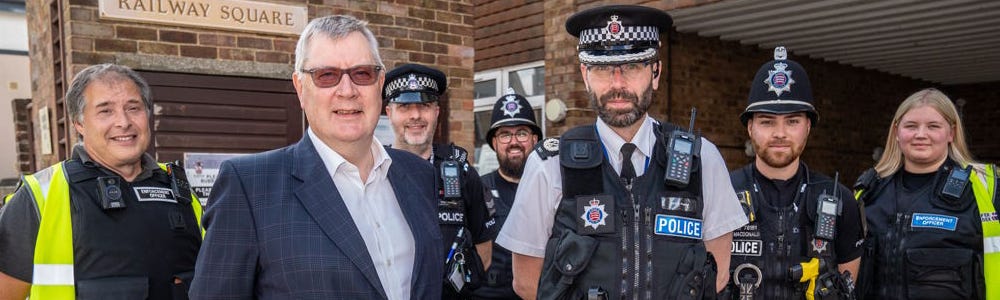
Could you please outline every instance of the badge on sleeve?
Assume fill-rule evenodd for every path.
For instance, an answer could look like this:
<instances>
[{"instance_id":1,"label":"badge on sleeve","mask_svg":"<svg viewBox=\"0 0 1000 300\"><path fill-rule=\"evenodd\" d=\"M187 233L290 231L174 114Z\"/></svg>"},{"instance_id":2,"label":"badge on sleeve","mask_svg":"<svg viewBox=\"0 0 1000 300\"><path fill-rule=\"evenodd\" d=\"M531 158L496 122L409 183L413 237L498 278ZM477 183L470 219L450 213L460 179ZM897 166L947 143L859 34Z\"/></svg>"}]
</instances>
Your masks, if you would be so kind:
<instances>
[{"instance_id":1,"label":"badge on sleeve","mask_svg":"<svg viewBox=\"0 0 1000 300\"><path fill-rule=\"evenodd\" d=\"M582 235L612 233L614 232L614 199L609 195L586 195L586 196L576 196L576 203L577 211L582 213L578 219L578 228L577 232Z\"/></svg>"}]
</instances>

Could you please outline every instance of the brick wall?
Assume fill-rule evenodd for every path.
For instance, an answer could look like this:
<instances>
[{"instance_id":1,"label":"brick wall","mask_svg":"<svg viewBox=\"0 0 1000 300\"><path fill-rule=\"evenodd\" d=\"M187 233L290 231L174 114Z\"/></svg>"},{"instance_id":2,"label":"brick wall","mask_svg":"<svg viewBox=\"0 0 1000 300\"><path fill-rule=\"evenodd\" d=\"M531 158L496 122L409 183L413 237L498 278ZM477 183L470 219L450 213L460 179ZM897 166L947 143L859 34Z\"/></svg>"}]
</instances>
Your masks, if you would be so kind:
<instances>
[{"instance_id":1,"label":"brick wall","mask_svg":"<svg viewBox=\"0 0 1000 300\"><path fill-rule=\"evenodd\" d=\"M16 170L21 174L33 172L33 167L34 155L32 117L30 106L32 99L13 99L12 104L14 132L16 143L15 147L16 149L17 161Z\"/></svg>"},{"instance_id":2,"label":"brick wall","mask_svg":"<svg viewBox=\"0 0 1000 300\"><path fill-rule=\"evenodd\" d=\"M737 117L747 104L750 82L759 66L773 58L772 50L688 34L673 32L669 48L665 45L660 50L661 61L667 62L667 69L661 78L650 113L655 118L687 126L691 106L698 107L696 128L718 145L730 169L735 169L752 161L744 152L747 132ZM803 65L811 81L820 121L812 128L803 159L812 169L831 174L840 170L842 182L852 183L860 172L874 165L873 148L883 146L891 118L898 104L910 94L921 88L935 86L931 83L855 67L797 56L794 49L790 49L790 58ZM571 107L589 109L568 111L565 121L547 124L547 135L556 136L574 126L594 122L596 115L590 107L578 65L576 46L578 40L565 32L564 22L572 13L604 3L596 0L583 5L548 0L545 4L546 86L546 99L562 99ZM996 100L1000 97L997 83L988 84L942 87L948 93L966 99L965 120L972 150L977 157L993 161L1000 159L1000 149L993 116L1000 106ZM679 2L655 2L648 5L664 9L694 5L704 1L683 1Z\"/></svg>"},{"instance_id":3,"label":"brick wall","mask_svg":"<svg viewBox=\"0 0 1000 300\"><path fill-rule=\"evenodd\" d=\"M297 36L281 35L99 19L97 0L46 0L27 2L32 67L33 97L37 107L54 105L56 96L52 91L52 64L49 2L60 1L64 23L65 52L56 54L65 58L68 83L75 73L92 64L113 62L144 70L216 75L227 75L287 79L291 77ZM318 1L296 0L281 3L307 3L309 18L334 14L348 14L368 21L380 43L382 56L388 68L407 62L431 65L441 69L449 76L450 98L444 107L447 123L447 139L471 149L474 140L472 115L473 63L473 5L467 0L445 1L437 0L363 1L331 0ZM59 161L55 156L42 156L36 163L36 168Z\"/></svg>"},{"instance_id":4,"label":"brick wall","mask_svg":"<svg viewBox=\"0 0 1000 300\"><path fill-rule=\"evenodd\" d=\"M545 33L544 20L544 2L553 2L549 1L526 0L518 1L502 1L480 0L475 3L475 45L476 52L475 70L479 71L537 61L543 59L545 55L544 38Z\"/></svg>"}]
</instances>

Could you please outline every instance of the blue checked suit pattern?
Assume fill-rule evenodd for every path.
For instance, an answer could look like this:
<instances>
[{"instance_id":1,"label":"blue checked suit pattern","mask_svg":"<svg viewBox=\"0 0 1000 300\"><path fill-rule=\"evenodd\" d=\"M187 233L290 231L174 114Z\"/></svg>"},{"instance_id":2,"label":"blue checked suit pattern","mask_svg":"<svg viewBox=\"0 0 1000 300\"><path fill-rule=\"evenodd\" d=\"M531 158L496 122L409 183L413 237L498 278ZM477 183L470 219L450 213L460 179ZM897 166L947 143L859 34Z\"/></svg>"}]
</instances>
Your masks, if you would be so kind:
<instances>
[{"instance_id":1,"label":"blue checked suit pattern","mask_svg":"<svg viewBox=\"0 0 1000 300\"><path fill-rule=\"evenodd\" d=\"M190 299L387 299L364 242L331 178L310 139L306 136L295 145L263 153L239 157L223 163L204 217L207 233L197 260L195 278L190 291ZM386 149L393 160L387 174L403 213L414 235L416 249L410 299L440 299L443 271L440 257L442 240L436 221L432 165L411 154L393 149Z\"/></svg>"}]
</instances>

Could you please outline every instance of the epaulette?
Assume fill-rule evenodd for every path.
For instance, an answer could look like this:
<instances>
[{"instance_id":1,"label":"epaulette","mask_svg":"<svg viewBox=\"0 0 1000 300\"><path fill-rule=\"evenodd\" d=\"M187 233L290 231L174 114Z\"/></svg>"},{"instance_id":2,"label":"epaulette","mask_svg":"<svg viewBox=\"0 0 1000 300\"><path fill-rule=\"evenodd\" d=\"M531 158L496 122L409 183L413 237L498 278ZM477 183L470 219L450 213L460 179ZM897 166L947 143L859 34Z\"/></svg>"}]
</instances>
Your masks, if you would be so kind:
<instances>
[{"instance_id":1,"label":"epaulette","mask_svg":"<svg viewBox=\"0 0 1000 300\"><path fill-rule=\"evenodd\" d=\"M877 178L877 174L873 168L870 168L862 173L857 180L853 187L854 191L862 190L866 190L872 187L875 182L876 182Z\"/></svg>"},{"instance_id":2,"label":"epaulette","mask_svg":"<svg viewBox=\"0 0 1000 300\"><path fill-rule=\"evenodd\" d=\"M559 144L560 140L556 138L549 137L536 144L534 151L537 153L542 160L546 160L550 157L558 155L559 151Z\"/></svg>"}]
</instances>

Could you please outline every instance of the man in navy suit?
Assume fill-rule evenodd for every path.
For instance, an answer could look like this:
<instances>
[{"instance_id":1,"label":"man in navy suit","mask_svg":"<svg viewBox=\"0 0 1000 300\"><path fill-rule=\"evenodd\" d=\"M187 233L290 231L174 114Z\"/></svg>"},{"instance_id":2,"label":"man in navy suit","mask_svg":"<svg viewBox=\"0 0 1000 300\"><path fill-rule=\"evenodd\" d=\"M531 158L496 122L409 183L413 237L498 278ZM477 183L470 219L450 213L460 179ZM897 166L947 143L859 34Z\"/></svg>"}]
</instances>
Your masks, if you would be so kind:
<instances>
[{"instance_id":1,"label":"man in navy suit","mask_svg":"<svg viewBox=\"0 0 1000 300\"><path fill-rule=\"evenodd\" d=\"M373 135L381 109L380 91L385 78L376 40L364 22L349 16L329 16L313 20L304 31L297 45L293 83L310 126L305 137L297 144L284 148L234 159L223 163L211 196L204 220L207 231L198 259L190 296L197 299L440 299L443 273L441 260L442 238L436 223L432 165L409 153L384 148Z\"/></svg>"}]
</instances>

